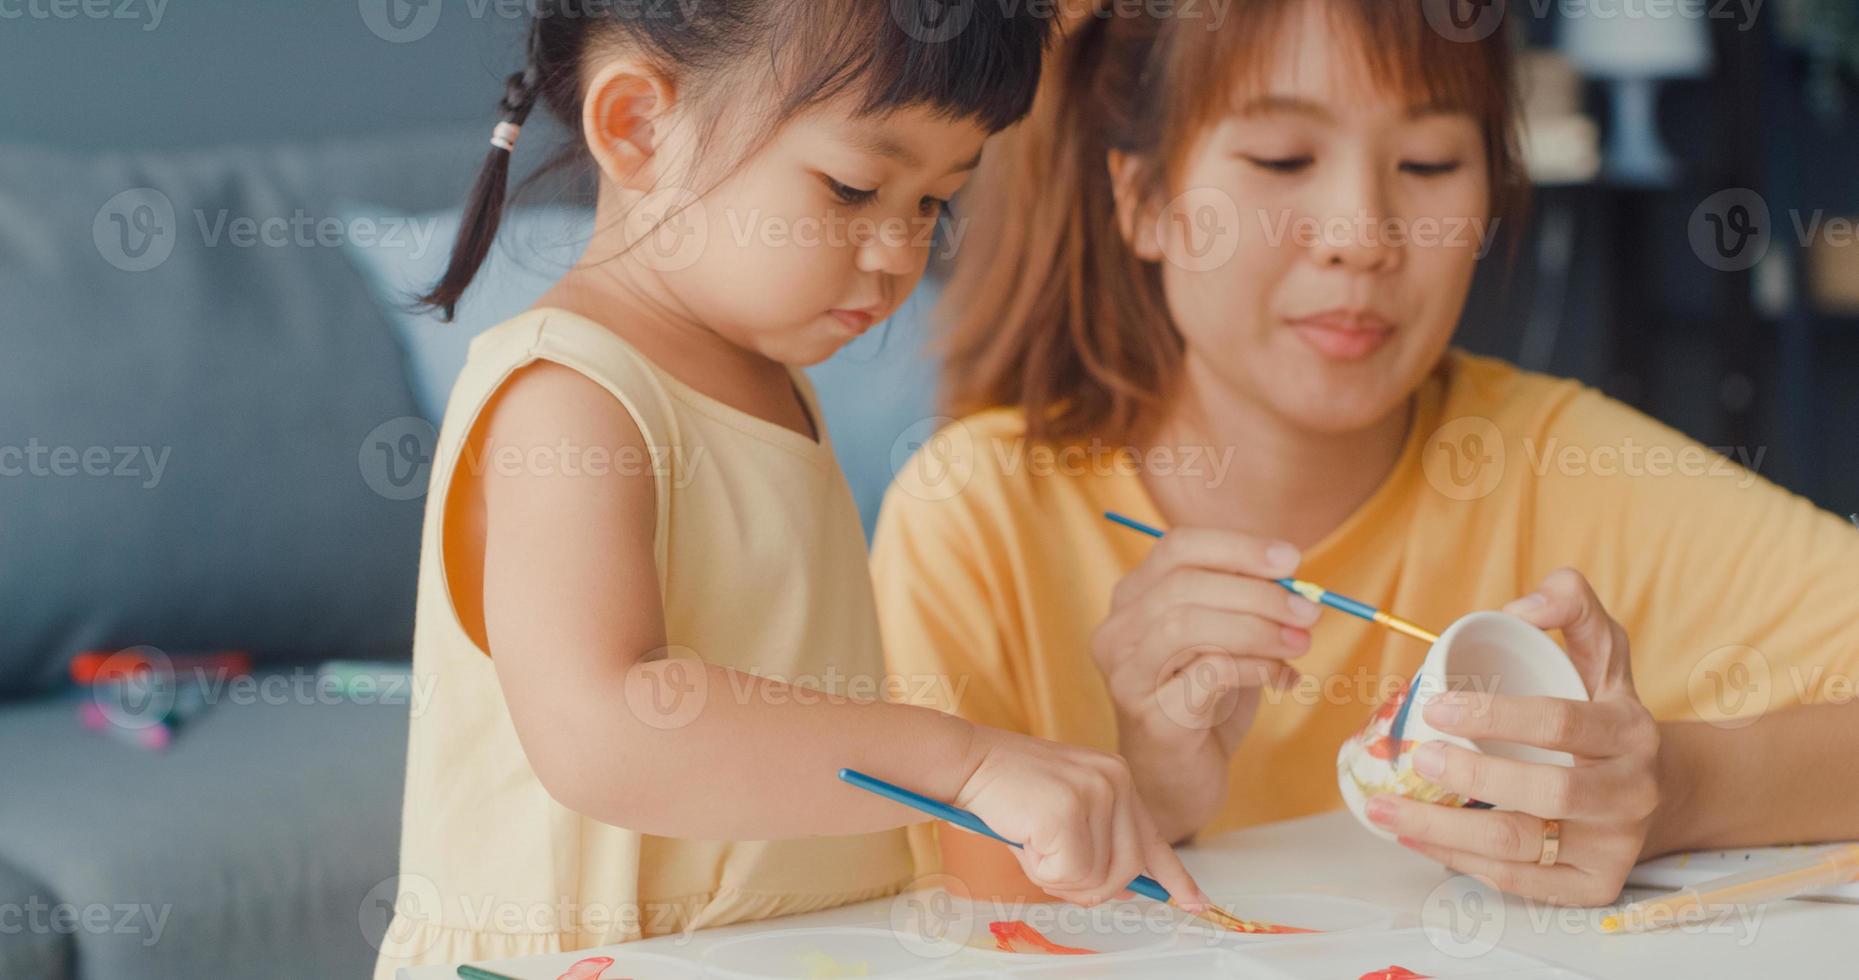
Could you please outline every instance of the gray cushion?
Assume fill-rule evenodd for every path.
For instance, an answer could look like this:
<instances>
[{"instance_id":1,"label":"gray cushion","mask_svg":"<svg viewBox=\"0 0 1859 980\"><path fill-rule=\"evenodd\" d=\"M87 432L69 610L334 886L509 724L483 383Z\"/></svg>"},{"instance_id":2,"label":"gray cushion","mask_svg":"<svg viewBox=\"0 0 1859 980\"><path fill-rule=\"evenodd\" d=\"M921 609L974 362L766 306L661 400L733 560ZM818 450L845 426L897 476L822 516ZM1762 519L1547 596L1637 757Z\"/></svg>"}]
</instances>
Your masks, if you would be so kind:
<instances>
[{"instance_id":1,"label":"gray cushion","mask_svg":"<svg viewBox=\"0 0 1859 980\"><path fill-rule=\"evenodd\" d=\"M0 977L28 980L63 980L72 975L73 947L72 935L83 922L72 913L60 911L61 900L42 884L0 859Z\"/></svg>"},{"instance_id":2,"label":"gray cushion","mask_svg":"<svg viewBox=\"0 0 1859 980\"><path fill-rule=\"evenodd\" d=\"M92 980L366 977L375 953L365 932L369 891L395 875L408 711L406 704L327 703L289 693L221 702L180 733L166 754L150 752L81 728L71 699L13 703L0 712L0 756L7 771L0 799L0 862L10 862L78 910L98 905L112 910L110 928L70 934L79 976ZM60 973L17 972L0 956L0 976L36 978ZM0 944L11 957L18 938L5 935Z\"/></svg>"},{"instance_id":3,"label":"gray cushion","mask_svg":"<svg viewBox=\"0 0 1859 980\"><path fill-rule=\"evenodd\" d=\"M0 697L47 690L75 650L147 643L170 649L234 646L265 657L404 657L410 642L421 499L371 490L363 451L372 431L416 415L396 346L369 292L338 246L343 238L387 230L306 223L338 215L337 200L362 199L413 210L459 202L483 156L481 131L296 149L223 149L171 155L84 156L0 146L0 514L7 515L0 555Z\"/></svg>"}]
</instances>

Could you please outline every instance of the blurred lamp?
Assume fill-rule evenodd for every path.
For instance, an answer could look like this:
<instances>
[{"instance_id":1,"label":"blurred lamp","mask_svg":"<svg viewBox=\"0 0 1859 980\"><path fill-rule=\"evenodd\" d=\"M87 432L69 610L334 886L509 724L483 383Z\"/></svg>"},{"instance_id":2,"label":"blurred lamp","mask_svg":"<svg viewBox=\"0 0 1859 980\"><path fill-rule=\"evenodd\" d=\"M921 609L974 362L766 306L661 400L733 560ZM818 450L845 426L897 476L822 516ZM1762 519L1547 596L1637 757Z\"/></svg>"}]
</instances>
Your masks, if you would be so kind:
<instances>
[{"instance_id":1,"label":"blurred lamp","mask_svg":"<svg viewBox=\"0 0 1859 980\"><path fill-rule=\"evenodd\" d=\"M1659 183L1669 179L1675 166L1661 143L1657 125L1657 86L1660 79L1705 77L1713 62L1709 26L1694 4L1588 3L1566 13L1561 23L1560 45L1572 62L1586 74L1610 82L1612 117L1604 159L1607 176L1626 182Z\"/></svg>"}]
</instances>

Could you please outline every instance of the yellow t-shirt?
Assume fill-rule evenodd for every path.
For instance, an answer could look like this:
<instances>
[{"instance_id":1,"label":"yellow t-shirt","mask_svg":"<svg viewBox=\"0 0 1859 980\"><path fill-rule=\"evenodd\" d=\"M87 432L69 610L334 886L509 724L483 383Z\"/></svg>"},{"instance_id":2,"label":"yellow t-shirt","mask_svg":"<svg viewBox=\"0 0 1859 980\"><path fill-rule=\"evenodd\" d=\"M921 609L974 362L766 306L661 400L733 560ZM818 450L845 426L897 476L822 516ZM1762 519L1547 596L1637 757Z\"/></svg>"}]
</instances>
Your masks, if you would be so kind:
<instances>
[{"instance_id":1,"label":"yellow t-shirt","mask_svg":"<svg viewBox=\"0 0 1859 980\"><path fill-rule=\"evenodd\" d=\"M1529 591L1557 566L1583 571L1630 637L1636 687L1659 719L1721 718L1799 703L1850 698L1859 660L1859 530L1639 413L1572 382L1523 372L1503 362L1452 352L1418 391L1411 429L1394 472L1360 509L1306 554L1298 576L1438 630L1470 611L1495 608ZM1089 649L1116 582L1139 563L1155 542L1103 519L1113 509L1158 526L1164 523L1132 466L1077 448L1060 452L1029 445L1020 413L1002 408L947 426L903 468L888 494L876 533L872 559L887 661L897 675L947 675L917 699L982 723L1113 751L1119 743L1112 703ZM1266 699L1231 761L1229 797L1204 834L1338 808L1334 757L1340 743L1363 724L1381 694L1417 670L1425 645L1373 624L1327 610L1297 666L1306 684ZM1168 465L1215 467L1219 454L1197 462L1181 455ZM1227 462L1246 466L1243 447Z\"/></svg>"},{"instance_id":2,"label":"yellow t-shirt","mask_svg":"<svg viewBox=\"0 0 1859 980\"><path fill-rule=\"evenodd\" d=\"M725 405L681 384L610 330L564 310L533 310L479 335L453 391L433 457L420 564L413 658L414 676L399 876L385 897L396 907L376 965L376 980L392 979L398 966L496 959L575 950L650 936L819 909L894 893L913 877L908 842L902 831L769 842L700 841L643 835L588 818L554 801L522 751L489 655L471 640L455 611L443 561L445 499L459 465L506 466L494 446L475 461L463 455L466 438L492 394L519 368L542 359L566 366L602 385L628 411L657 459L577 457L526 465L579 466L589 476L649 465L657 480L655 552L670 650L812 688L876 690L883 667L861 523L831 446ZM753 806L694 772L686 783L662 789L710 798L719 806ZM803 373L792 374L814 420L822 418L817 400ZM624 746L589 746L589 752L622 753Z\"/></svg>"}]
</instances>

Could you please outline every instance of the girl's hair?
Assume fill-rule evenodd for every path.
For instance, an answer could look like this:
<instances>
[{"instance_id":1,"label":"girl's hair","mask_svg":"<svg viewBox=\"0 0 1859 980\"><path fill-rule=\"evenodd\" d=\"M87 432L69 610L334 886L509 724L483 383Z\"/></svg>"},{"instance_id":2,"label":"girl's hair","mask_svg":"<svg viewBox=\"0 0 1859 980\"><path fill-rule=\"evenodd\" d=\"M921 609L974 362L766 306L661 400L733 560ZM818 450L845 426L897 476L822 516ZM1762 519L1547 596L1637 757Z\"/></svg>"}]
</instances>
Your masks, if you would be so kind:
<instances>
[{"instance_id":1,"label":"girl's hair","mask_svg":"<svg viewBox=\"0 0 1859 980\"><path fill-rule=\"evenodd\" d=\"M1177 380L1184 344L1167 310L1159 265L1138 260L1121 232L1107 154L1115 149L1131 157L1138 214L1163 201L1204 129L1262 90L1276 43L1301 2L1323 2L1339 36L1359 38L1358 57L1373 83L1415 104L1442 105L1471 112L1483 130L1489 164L1491 212L1509 232L1528 204L1514 124L1517 114L1509 44L1504 30L1474 44L1449 40L1426 23L1420 0L1243 0L1220 31L1194 17L1118 16L1099 18L1069 40L1062 63L1050 72L1027 124L1000 138L965 196L964 219L975 222L944 297L942 313L952 324L944 376L946 408L957 416L1006 405L1020 407L1031 439L1052 442L1088 436L1122 440L1141 436L1140 420L1158 418Z\"/></svg>"},{"instance_id":2,"label":"girl's hair","mask_svg":"<svg viewBox=\"0 0 1859 980\"><path fill-rule=\"evenodd\" d=\"M853 99L859 116L875 116L910 107L928 107L948 119L972 119L993 134L1027 114L1039 85L1041 61L1053 21L1030 5L976 2L953 5L932 0L537 0L529 31L525 67L507 77L500 121L521 127L539 101L574 137L531 180L586 156L581 110L587 81L600 55L618 52L640 56L673 84L697 121L697 155L708 170L727 172L763 145L779 125L797 114L842 95ZM512 151L493 144L470 196L445 276L418 303L450 319L495 239L505 200ZM726 130L730 138L729 167L717 168L710 150ZM728 128L721 125L727 105L731 110Z\"/></svg>"}]
</instances>

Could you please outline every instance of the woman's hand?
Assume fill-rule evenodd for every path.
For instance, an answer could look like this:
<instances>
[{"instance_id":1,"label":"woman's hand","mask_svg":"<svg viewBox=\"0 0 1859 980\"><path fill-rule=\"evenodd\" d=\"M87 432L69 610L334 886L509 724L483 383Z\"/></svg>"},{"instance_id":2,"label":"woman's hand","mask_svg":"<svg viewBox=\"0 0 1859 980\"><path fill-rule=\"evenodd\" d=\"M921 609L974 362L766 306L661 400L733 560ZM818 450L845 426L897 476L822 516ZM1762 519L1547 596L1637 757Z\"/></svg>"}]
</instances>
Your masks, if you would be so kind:
<instances>
[{"instance_id":1,"label":"woman's hand","mask_svg":"<svg viewBox=\"0 0 1859 980\"><path fill-rule=\"evenodd\" d=\"M1298 672L1284 661L1306 652L1320 608L1273 581L1295 572L1301 556L1294 547L1224 530L1182 528L1169 531L1113 591L1111 612L1093 635L1092 656L1105 678L1117 713L1120 751L1129 762L1167 840L1181 840L1208 822L1224 798L1229 755L1254 719L1262 687L1286 688L1298 681Z\"/></svg>"},{"instance_id":2,"label":"woman's hand","mask_svg":"<svg viewBox=\"0 0 1859 980\"><path fill-rule=\"evenodd\" d=\"M1419 773L1448 790L1507 809L1503 811L1450 808L1383 795L1368 802L1369 819L1395 833L1402 843L1458 872L1488 878L1499 890L1558 904L1599 905L1614 901L1642 851L1661 794L1658 778L1659 729L1635 692L1630 669L1628 638L1579 573L1565 568L1549 575L1536 592L1504 608L1542 629L1562 629L1567 651L1589 689L1591 701L1466 692L1443 696L1427 706L1425 720L1442 731L1472 739L1499 739L1573 754L1573 767L1510 761L1436 741L1417 748L1413 763ZM1546 818L1560 821L1559 855L1553 867L1537 863L1544 852Z\"/></svg>"},{"instance_id":3,"label":"woman's hand","mask_svg":"<svg viewBox=\"0 0 1859 980\"><path fill-rule=\"evenodd\" d=\"M1014 852L1027 878L1049 895L1088 907L1122 895L1133 878L1146 873L1158 880L1179 904L1193 912L1207 905L1207 899L1167 842L1159 835L1123 759L1112 754L988 728L977 728L976 739L980 761L956 798L956 804L974 812L997 833L1024 846Z\"/></svg>"}]
</instances>

